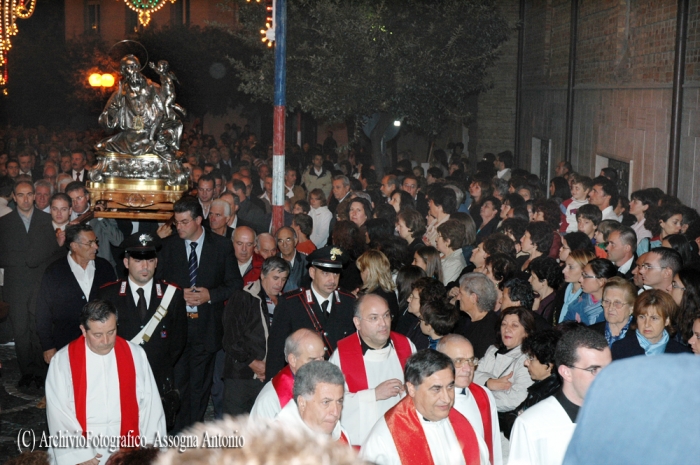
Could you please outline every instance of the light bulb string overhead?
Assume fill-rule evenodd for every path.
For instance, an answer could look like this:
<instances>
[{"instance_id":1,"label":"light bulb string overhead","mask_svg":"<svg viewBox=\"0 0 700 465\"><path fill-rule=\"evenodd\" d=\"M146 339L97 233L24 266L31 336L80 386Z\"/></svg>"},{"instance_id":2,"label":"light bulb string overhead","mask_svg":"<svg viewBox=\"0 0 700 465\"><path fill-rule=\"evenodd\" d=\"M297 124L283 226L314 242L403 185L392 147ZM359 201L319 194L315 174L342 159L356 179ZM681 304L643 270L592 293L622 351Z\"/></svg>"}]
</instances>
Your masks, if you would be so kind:
<instances>
[{"instance_id":1,"label":"light bulb string overhead","mask_svg":"<svg viewBox=\"0 0 700 465\"><path fill-rule=\"evenodd\" d=\"M7 85L7 53L11 48L11 37L18 33L18 29L16 23L16 18L25 19L30 17L34 12L36 5L36 0L0 0L2 7L0 14L0 87Z\"/></svg>"}]
</instances>

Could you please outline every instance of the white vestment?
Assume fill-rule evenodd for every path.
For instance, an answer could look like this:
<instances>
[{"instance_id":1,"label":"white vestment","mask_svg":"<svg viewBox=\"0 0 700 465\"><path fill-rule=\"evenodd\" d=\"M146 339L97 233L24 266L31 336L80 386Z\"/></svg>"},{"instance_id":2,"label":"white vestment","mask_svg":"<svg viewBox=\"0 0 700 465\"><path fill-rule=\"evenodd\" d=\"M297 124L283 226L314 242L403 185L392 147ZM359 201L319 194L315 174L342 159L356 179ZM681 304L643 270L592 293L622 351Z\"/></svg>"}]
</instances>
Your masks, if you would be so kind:
<instances>
[{"instance_id":1,"label":"white vestment","mask_svg":"<svg viewBox=\"0 0 700 465\"><path fill-rule=\"evenodd\" d=\"M502 412L511 411L520 405L527 397L527 388L533 384L532 380L527 369L523 364L528 355L522 353L521 346L516 347L504 354L499 354L497 348L492 345L487 350L484 356L480 360L474 375L473 382L484 387L489 379L498 379L512 372L513 374L509 380L512 384L511 388L507 390L491 391L497 404L497 411Z\"/></svg>"},{"instance_id":2,"label":"white vestment","mask_svg":"<svg viewBox=\"0 0 700 465\"><path fill-rule=\"evenodd\" d=\"M88 437L103 437L112 441L118 441L121 424L120 395L116 357L114 349L108 354L103 356L94 352L85 344L87 381L86 404L86 418ZM74 394L68 346L64 346L51 360L45 385L47 422L50 434L55 437L81 436L82 429L76 416ZM147 444L153 444L157 434L162 438L167 434L164 412L156 384L144 349L128 341L134 361L136 376L136 396L139 408L139 435L146 438ZM50 447L48 451L51 463L58 464L74 465L94 458L97 454L101 454L100 464L106 463L110 455L119 449L118 444L111 451L108 444L97 444L89 440L86 447Z\"/></svg>"},{"instance_id":3,"label":"white vestment","mask_svg":"<svg viewBox=\"0 0 700 465\"><path fill-rule=\"evenodd\" d=\"M322 434L313 430L304 422L299 413L297 404L295 400L290 400L284 408L279 412L274 421L284 425L291 430L294 429L301 428L315 436ZM335 426L331 434L331 439L335 441L339 440L343 431L339 420ZM252 417L249 420L254 421Z\"/></svg>"},{"instance_id":4,"label":"white vestment","mask_svg":"<svg viewBox=\"0 0 700 465\"><path fill-rule=\"evenodd\" d=\"M464 394L461 394L462 389L455 387L455 399L454 408L464 416L471 424L476 434L480 438L485 438L482 417L475 399L467 387ZM492 425L490 434L492 439L494 460L493 465L503 465L503 460L500 430L495 400L489 389L478 385L474 385L479 389L483 389L487 394L489 401ZM487 447L485 441L483 446Z\"/></svg>"},{"instance_id":5,"label":"white vestment","mask_svg":"<svg viewBox=\"0 0 700 465\"><path fill-rule=\"evenodd\" d=\"M257 397L250 413L250 419L254 420L262 418L271 419L275 418L282 409L277 393L271 381L266 383Z\"/></svg>"},{"instance_id":6,"label":"white vestment","mask_svg":"<svg viewBox=\"0 0 700 465\"><path fill-rule=\"evenodd\" d=\"M553 395L527 409L516 420L511 431L509 465L558 465L562 464L567 448L576 426L571 420L559 402Z\"/></svg>"},{"instance_id":7,"label":"white vestment","mask_svg":"<svg viewBox=\"0 0 700 465\"><path fill-rule=\"evenodd\" d=\"M369 389L353 393L349 392L347 382L345 386L344 406L341 421L342 426L348 433L351 445L359 445L364 442L371 428L388 410L399 402L405 394L398 395L382 400L376 400L374 387L389 379L398 379L404 382L403 369L392 343L380 350L368 350L363 357ZM345 373L340 362L339 350L335 350L329 361L337 366ZM408 341L411 347L411 352L415 354L416 350L412 342Z\"/></svg>"},{"instance_id":8,"label":"white vestment","mask_svg":"<svg viewBox=\"0 0 700 465\"><path fill-rule=\"evenodd\" d=\"M449 418L434 422L424 420L422 415L417 410L416 412L428 443L434 465L461 465L465 464L464 456ZM364 459L379 465L402 465L395 443L383 416L374 426L362 446L360 456ZM489 465L488 451L482 438L477 435L479 443L481 465Z\"/></svg>"}]
</instances>

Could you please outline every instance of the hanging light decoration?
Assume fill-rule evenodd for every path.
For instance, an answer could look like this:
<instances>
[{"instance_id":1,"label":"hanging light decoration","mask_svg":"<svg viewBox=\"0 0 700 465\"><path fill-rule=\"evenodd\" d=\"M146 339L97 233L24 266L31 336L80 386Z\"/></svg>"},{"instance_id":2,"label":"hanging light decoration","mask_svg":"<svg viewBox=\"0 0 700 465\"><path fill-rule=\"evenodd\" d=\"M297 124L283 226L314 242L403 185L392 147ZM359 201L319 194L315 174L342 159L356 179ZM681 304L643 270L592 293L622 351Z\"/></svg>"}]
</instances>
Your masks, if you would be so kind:
<instances>
[{"instance_id":1,"label":"hanging light decoration","mask_svg":"<svg viewBox=\"0 0 700 465\"><path fill-rule=\"evenodd\" d=\"M16 18L27 19L33 14L36 4L36 0L0 0L2 8L0 12L0 87L6 86L8 80L7 65L7 53L11 47L11 37L17 34L18 30L16 23Z\"/></svg>"},{"instance_id":2,"label":"hanging light decoration","mask_svg":"<svg viewBox=\"0 0 700 465\"><path fill-rule=\"evenodd\" d=\"M176 0L124 0L128 7L139 14L139 23L145 27L150 23L150 19L151 14L160 10L169 1L174 4Z\"/></svg>"}]
</instances>

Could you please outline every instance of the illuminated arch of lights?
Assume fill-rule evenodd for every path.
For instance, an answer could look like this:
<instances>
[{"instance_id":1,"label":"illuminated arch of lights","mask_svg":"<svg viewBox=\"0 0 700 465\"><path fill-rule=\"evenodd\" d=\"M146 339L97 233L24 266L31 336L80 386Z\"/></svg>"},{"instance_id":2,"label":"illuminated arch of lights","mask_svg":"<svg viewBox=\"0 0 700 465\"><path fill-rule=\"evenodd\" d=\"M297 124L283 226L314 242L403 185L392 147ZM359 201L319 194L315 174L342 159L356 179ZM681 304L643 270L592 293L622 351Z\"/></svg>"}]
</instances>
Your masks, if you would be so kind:
<instances>
[{"instance_id":1,"label":"illuminated arch of lights","mask_svg":"<svg viewBox=\"0 0 700 465\"><path fill-rule=\"evenodd\" d=\"M0 88L6 86L8 78L7 69L7 54L11 47L11 37L17 34L18 30L16 23L16 18L27 19L32 15L35 9L36 4L36 0L0 0L2 7L0 19Z\"/></svg>"},{"instance_id":2,"label":"illuminated arch of lights","mask_svg":"<svg viewBox=\"0 0 700 465\"><path fill-rule=\"evenodd\" d=\"M132 10L138 13L139 17L138 18L141 25L145 27L150 23L151 15L161 9L168 1L173 4L177 0L124 0L127 6Z\"/></svg>"}]
</instances>

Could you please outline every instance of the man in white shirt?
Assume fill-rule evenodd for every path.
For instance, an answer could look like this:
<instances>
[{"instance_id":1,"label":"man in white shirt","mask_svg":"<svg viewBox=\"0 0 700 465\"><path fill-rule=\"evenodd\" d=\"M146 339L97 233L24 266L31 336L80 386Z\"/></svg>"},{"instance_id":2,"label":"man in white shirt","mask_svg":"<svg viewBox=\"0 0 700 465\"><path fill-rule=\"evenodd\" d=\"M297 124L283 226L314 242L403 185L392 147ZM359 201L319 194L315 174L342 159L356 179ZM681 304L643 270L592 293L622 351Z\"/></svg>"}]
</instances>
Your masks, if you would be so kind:
<instances>
[{"instance_id":1,"label":"man in white shirt","mask_svg":"<svg viewBox=\"0 0 700 465\"><path fill-rule=\"evenodd\" d=\"M296 331L286 339L284 351L288 365L284 368L265 385L257 397L250 413L251 419L264 418L274 418L293 397L293 389L296 372L304 365L312 361L323 361L325 354L324 344L320 336L311 330L303 328Z\"/></svg>"},{"instance_id":2,"label":"man in white shirt","mask_svg":"<svg viewBox=\"0 0 700 465\"><path fill-rule=\"evenodd\" d=\"M612 361L610 349L604 336L588 328L579 327L564 334L558 343L555 354L555 360L559 374L562 379L562 387L560 391L526 410L516 420L512 428L509 465L537 464L542 465L561 465L568 445L575 428L578 412L583 403L588 389L598 373Z\"/></svg>"},{"instance_id":3,"label":"man in white shirt","mask_svg":"<svg viewBox=\"0 0 700 465\"><path fill-rule=\"evenodd\" d=\"M115 307L109 302L96 300L85 305L80 316L81 336L59 351L54 357L49 367L46 388L48 429L53 437L70 436L79 446L49 448L48 452L52 463L61 464L96 464L106 462L110 454L119 448L110 449L117 441L127 447L142 447L155 442L157 437L166 435L165 417L155 381L145 353L140 347L117 336L117 316ZM146 444L140 442L140 438L145 438Z\"/></svg>"},{"instance_id":4,"label":"man in white shirt","mask_svg":"<svg viewBox=\"0 0 700 465\"><path fill-rule=\"evenodd\" d=\"M312 361L302 366L297 372L294 380L293 399L285 405L276 417L276 421L285 424L291 429L301 428L315 435L329 436L334 441L339 441L348 444L347 436L342 429L340 420L343 410L344 388L344 378L342 373L334 364L322 361Z\"/></svg>"},{"instance_id":5,"label":"man in white shirt","mask_svg":"<svg viewBox=\"0 0 700 465\"><path fill-rule=\"evenodd\" d=\"M412 342L402 335L390 331L391 323L391 314L386 300L374 293L361 296L356 303L354 321L357 332L339 341L337 349L328 361L340 367L346 378L345 402L347 409L341 421L344 429L348 431L351 444L358 445L363 443L372 426L385 412L398 403L404 394L403 377L403 369L407 359L416 350Z\"/></svg>"},{"instance_id":6,"label":"man in white shirt","mask_svg":"<svg viewBox=\"0 0 700 465\"><path fill-rule=\"evenodd\" d=\"M613 230L608 237L607 247L608 259L614 263L618 268L618 275L628 280L632 280L632 270L635 260L635 252L637 244L637 239L636 234L632 228L625 226L620 226L619 230Z\"/></svg>"},{"instance_id":7,"label":"man in white shirt","mask_svg":"<svg viewBox=\"0 0 700 465\"><path fill-rule=\"evenodd\" d=\"M485 447L480 447L478 436L467 419L453 407L455 394L454 382L455 370L451 359L446 355L430 349L419 352L409 358L405 368L406 389L408 395L376 422L362 446L361 453L363 458L378 465L433 464L489 464L489 457Z\"/></svg>"},{"instance_id":8,"label":"man in white shirt","mask_svg":"<svg viewBox=\"0 0 700 465\"><path fill-rule=\"evenodd\" d=\"M615 214L614 209L617 205L619 196L617 186L611 181L604 177L598 177L593 180L593 186L588 195L589 203L598 207L602 213L602 220L612 219L621 222L621 218Z\"/></svg>"},{"instance_id":9,"label":"man in white shirt","mask_svg":"<svg viewBox=\"0 0 700 465\"><path fill-rule=\"evenodd\" d=\"M505 151L500 153L499 153L494 161L494 166L497 171L497 177L504 180L509 181L511 177L511 170L513 162L513 154L509 151Z\"/></svg>"},{"instance_id":10,"label":"man in white shirt","mask_svg":"<svg viewBox=\"0 0 700 465\"><path fill-rule=\"evenodd\" d=\"M70 174L72 180L77 181L84 183L88 180L87 178L88 172L85 168L87 161L87 156L84 150L80 149L75 149L71 151L70 162L71 169Z\"/></svg>"},{"instance_id":11,"label":"man in white shirt","mask_svg":"<svg viewBox=\"0 0 700 465\"><path fill-rule=\"evenodd\" d=\"M458 411L469 421L477 435L482 439L492 465L501 465L503 461L499 423L495 400L489 390L473 382L474 372L478 362L478 358L474 357L474 351L470 342L462 336L457 334L450 334L441 338L437 346L437 350L451 358L455 367L455 397L454 408Z\"/></svg>"}]
</instances>

